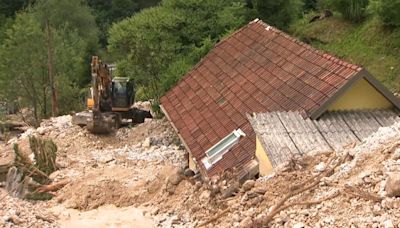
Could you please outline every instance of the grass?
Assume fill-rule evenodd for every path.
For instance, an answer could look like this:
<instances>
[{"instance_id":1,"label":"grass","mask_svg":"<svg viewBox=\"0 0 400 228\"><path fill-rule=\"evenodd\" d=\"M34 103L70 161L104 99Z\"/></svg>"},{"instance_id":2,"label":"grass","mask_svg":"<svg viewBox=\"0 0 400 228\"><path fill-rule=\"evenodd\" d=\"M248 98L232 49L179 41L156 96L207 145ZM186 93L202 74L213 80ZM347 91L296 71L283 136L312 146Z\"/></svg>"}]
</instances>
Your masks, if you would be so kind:
<instances>
[{"instance_id":1,"label":"grass","mask_svg":"<svg viewBox=\"0 0 400 228\"><path fill-rule=\"evenodd\" d=\"M302 19L292 24L289 30L291 34L319 49L326 51L352 63L363 66L379 80L394 92L400 92L400 29L394 30L385 29L379 21L375 18L370 18L364 22L359 24L353 24L344 20L340 15L335 14L333 17L312 23L308 23L310 15L307 15Z\"/></svg>"}]
</instances>

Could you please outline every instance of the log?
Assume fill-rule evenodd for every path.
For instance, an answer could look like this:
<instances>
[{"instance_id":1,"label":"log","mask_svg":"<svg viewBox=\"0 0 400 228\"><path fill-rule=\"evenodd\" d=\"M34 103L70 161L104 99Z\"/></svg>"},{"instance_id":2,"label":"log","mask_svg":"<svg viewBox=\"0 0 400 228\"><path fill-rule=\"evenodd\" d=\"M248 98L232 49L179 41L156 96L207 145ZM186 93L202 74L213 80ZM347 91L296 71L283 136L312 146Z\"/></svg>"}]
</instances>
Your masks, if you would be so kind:
<instances>
[{"instance_id":1,"label":"log","mask_svg":"<svg viewBox=\"0 0 400 228\"><path fill-rule=\"evenodd\" d=\"M0 129L15 130L17 129L26 127L26 124L22 122L3 121L0 121Z\"/></svg>"},{"instance_id":2,"label":"log","mask_svg":"<svg viewBox=\"0 0 400 228\"><path fill-rule=\"evenodd\" d=\"M54 183L48 185L44 185L36 189L36 192L41 193L49 192L53 192L57 191L62 188L69 183L69 179L61 181L60 182Z\"/></svg>"}]
</instances>

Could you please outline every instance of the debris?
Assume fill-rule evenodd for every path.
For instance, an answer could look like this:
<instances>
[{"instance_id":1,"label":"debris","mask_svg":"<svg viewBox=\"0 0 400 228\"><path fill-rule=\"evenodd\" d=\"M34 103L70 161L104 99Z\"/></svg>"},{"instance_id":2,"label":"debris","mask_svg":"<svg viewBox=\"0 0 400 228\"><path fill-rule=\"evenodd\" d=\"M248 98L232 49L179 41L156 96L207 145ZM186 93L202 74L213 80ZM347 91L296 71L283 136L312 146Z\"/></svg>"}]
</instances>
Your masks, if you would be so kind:
<instances>
[{"instance_id":1,"label":"debris","mask_svg":"<svg viewBox=\"0 0 400 228\"><path fill-rule=\"evenodd\" d=\"M326 163L322 162L320 163L315 167L315 171L318 172L324 172L326 168L325 164Z\"/></svg>"},{"instance_id":2,"label":"debris","mask_svg":"<svg viewBox=\"0 0 400 228\"><path fill-rule=\"evenodd\" d=\"M253 180L247 180L247 182L246 180L242 186L242 189L245 191L247 191L251 190L254 186L256 182Z\"/></svg>"},{"instance_id":3,"label":"debris","mask_svg":"<svg viewBox=\"0 0 400 228\"><path fill-rule=\"evenodd\" d=\"M400 172L390 173L386 184L385 189L389 197L399 197L400 195Z\"/></svg>"}]
</instances>

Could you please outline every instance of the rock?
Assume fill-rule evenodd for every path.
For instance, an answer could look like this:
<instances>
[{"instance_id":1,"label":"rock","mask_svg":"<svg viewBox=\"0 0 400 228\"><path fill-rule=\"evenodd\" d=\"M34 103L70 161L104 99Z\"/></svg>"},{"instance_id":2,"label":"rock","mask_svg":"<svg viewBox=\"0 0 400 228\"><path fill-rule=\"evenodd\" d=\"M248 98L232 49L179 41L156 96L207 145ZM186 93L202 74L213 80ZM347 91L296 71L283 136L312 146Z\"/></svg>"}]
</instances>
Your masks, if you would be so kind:
<instances>
[{"instance_id":1,"label":"rock","mask_svg":"<svg viewBox=\"0 0 400 228\"><path fill-rule=\"evenodd\" d=\"M291 227L294 228L304 228L305 226L305 224L301 222L295 224Z\"/></svg>"},{"instance_id":2,"label":"rock","mask_svg":"<svg viewBox=\"0 0 400 228\"><path fill-rule=\"evenodd\" d=\"M394 228L394 226L392 220L388 219L390 220L387 220L380 224L385 228Z\"/></svg>"},{"instance_id":3,"label":"rock","mask_svg":"<svg viewBox=\"0 0 400 228\"><path fill-rule=\"evenodd\" d=\"M211 196L211 192L208 190L203 191L200 195L200 197L199 197L201 202L206 203L209 201Z\"/></svg>"},{"instance_id":4,"label":"rock","mask_svg":"<svg viewBox=\"0 0 400 228\"><path fill-rule=\"evenodd\" d=\"M151 147L151 138L147 137L149 138L147 138L143 141L142 146L143 148L148 149Z\"/></svg>"},{"instance_id":5,"label":"rock","mask_svg":"<svg viewBox=\"0 0 400 228\"><path fill-rule=\"evenodd\" d=\"M392 158L393 160L397 160L400 159L400 148L396 148L396 150L395 150Z\"/></svg>"},{"instance_id":6,"label":"rock","mask_svg":"<svg viewBox=\"0 0 400 228\"><path fill-rule=\"evenodd\" d=\"M255 185L255 181L253 180L247 180L247 182L246 180L242 186L242 189L246 191L247 191L251 190L254 186Z\"/></svg>"},{"instance_id":7,"label":"rock","mask_svg":"<svg viewBox=\"0 0 400 228\"><path fill-rule=\"evenodd\" d=\"M186 170L185 168L184 175L187 177L191 177L195 175L194 171L188 168Z\"/></svg>"},{"instance_id":8,"label":"rock","mask_svg":"<svg viewBox=\"0 0 400 228\"><path fill-rule=\"evenodd\" d=\"M230 197L234 195L238 190L238 186L237 184L233 184L231 185L225 189L221 191L222 195L221 194L222 199L225 199Z\"/></svg>"},{"instance_id":9,"label":"rock","mask_svg":"<svg viewBox=\"0 0 400 228\"><path fill-rule=\"evenodd\" d=\"M318 172L324 172L326 170L326 166L324 162L319 163L316 167L315 165L315 171Z\"/></svg>"},{"instance_id":10,"label":"rock","mask_svg":"<svg viewBox=\"0 0 400 228\"><path fill-rule=\"evenodd\" d=\"M182 175L181 175L177 173L174 174L168 177L168 182L172 184L173 185L178 185L183 179Z\"/></svg>"},{"instance_id":11,"label":"rock","mask_svg":"<svg viewBox=\"0 0 400 228\"><path fill-rule=\"evenodd\" d=\"M202 183L199 181L198 180L195 184L195 190L199 190L202 186Z\"/></svg>"},{"instance_id":12,"label":"rock","mask_svg":"<svg viewBox=\"0 0 400 228\"><path fill-rule=\"evenodd\" d=\"M242 228L248 228L253 227L253 222L251 218L252 217L247 217L239 223L239 227Z\"/></svg>"},{"instance_id":13,"label":"rock","mask_svg":"<svg viewBox=\"0 0 400 228\"><path fill-rule=\"evenodd\" d=\"M399 197L400 195L400 172L396 172L390 174L385 186L385 191L387 192L387 196L392 197Z\"/></svg>"},{"instance_id":14,"label":"rock","mask_svg":"<svg viewBox=\"0 0 400 228\"><path fill-rule=\"evenodd\" d=\"M218 185L215 184L211 186L211 191L213 195L215 195L220 192L220 189Z\"/></svg>"},{"instance_id":15,"label":"rock","mask_svg":"<svg viewBox=\"0 0 400 228\"><path fill-rule=\"evenodd\" d=\"M151 211L151 215L157 215L159 212L159 208L155 208Z\"/></svg>"}]
</instances>

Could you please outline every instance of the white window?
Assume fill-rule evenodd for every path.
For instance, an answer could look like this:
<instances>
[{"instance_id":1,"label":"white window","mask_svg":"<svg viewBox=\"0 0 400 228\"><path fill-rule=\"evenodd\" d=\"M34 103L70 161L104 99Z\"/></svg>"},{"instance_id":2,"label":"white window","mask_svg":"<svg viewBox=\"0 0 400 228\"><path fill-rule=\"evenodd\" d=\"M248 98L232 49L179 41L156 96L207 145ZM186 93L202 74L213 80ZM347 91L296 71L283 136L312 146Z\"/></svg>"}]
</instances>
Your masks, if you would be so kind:
<instances>
[{"instance_id":1,"label":"white window","mask_svg":"<svg viewBox=\"0 0 400 228\"><path fill-rule=\"evenodd\" d=\"M204 166L208 169L212 167L212 165L219 161L225 153L226 153L235 145L239 142L240 137L245 136L246 136L244 132L240 129L236 129L238 130L235 130L230 134L221 140L209 149L206 152L206 157L202 159Z\"/></svg>"}]
</instances>

